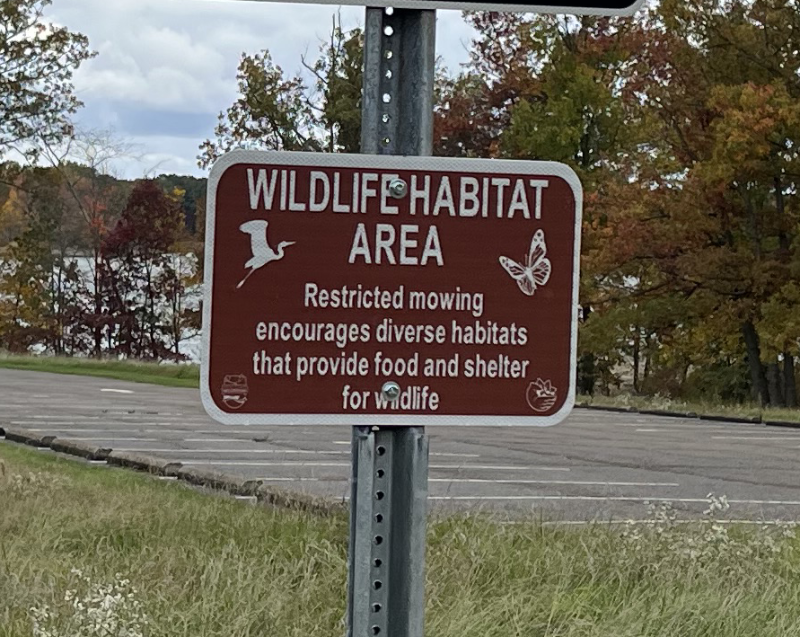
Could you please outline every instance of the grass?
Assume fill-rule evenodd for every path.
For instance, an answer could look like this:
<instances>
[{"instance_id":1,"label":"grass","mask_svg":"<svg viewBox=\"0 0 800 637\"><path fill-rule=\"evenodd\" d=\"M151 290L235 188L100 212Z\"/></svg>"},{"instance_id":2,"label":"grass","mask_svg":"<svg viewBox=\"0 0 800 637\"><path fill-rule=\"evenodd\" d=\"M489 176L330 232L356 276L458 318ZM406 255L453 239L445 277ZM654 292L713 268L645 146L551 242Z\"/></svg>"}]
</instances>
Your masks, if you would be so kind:
<instances>
[{"instance_id":1,"label":"grass","mask_svg":"<svg viewBox=\"0 0 800 637\"><path fill-rule=\"evenodd\" d=\"M5 355L0 357L0 368L20 369L33 371L101 377L127 381L160 385L165 386L195 388L199 386L199 366L191 364L163 364L116 360L96 360L92 359L40 356L21 356Z\"/></svg>"},{"instance_id":2,"label":"grass","mask_svg":"<svg viewBox=\"0 0 800 637\"><path fill-rule=\"evenodd\" d=\"M768 408L764 409L754 404L745 405L727 404L708 402L689 402L661 397L634 396L627 394L608 397L600 395L590 396L579 396L576 401L579 404L652 410L664 410L678 412L727 417L746 418L759 418L764 421L768 420L800 423L800 410Z\"/></svg>"},{"instance_id":3,"label":"grass","mask_svg":"<svg viewBox=\"0 0 800 637\"><path fill-rule=\"evenodd\" d=\"M0 637L117 637L121 635L155 637L342 637L345 604L347 523L344 517L316 517L298 512L270 510L196 492L175 483L161 482L140 474L86 465L0 442ZM800 543L771 531L673 525L661 514L658 529L624 530L606 525L564 529L532 521L505 525L477 515L439 518L429 524L426 637L768 637L800 636ZM90 622L100 614L105 627L124 620L129 632L99 630Z\"/></svg>"}]
</instances>

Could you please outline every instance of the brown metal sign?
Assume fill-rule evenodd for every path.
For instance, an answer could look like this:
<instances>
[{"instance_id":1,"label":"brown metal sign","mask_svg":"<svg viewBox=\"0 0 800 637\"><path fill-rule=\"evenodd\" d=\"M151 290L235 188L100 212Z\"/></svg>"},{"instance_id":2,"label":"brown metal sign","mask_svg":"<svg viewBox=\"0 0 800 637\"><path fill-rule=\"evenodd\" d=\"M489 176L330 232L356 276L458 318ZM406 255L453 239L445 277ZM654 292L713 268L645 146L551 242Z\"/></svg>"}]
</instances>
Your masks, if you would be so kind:
<instances>
[{"instance_id":1,"label":"brown metal sign","mask_svg":"<svg viewBox=\"0 0 800 637\"><path fill-rule=\"evenodd\" d=\"M549 14L596 15L603 16L631 16L643 6L645 0L569 0L565 2L552 2L530 3L523 0L371 0L367 2L363 0L291 0L300 3L350 5L376 7L391 7L399 9L432 10L438 9L470 11L527 12Z\"/></svg>"},{"instance_id":2,"label":"brown metal sign","mask_svg":"<svg viewBox=\"0 0 800 637\"><path fill-rule=\"evenodd\" d=\"M206 236L202 393L205 408L214 419L231 424L466 425L552 425L565 418L573 406L575 389L577 298L582 191L575 173L562 163L239 151L218 160L209 179Z\"/></svg>"}]
</instances>

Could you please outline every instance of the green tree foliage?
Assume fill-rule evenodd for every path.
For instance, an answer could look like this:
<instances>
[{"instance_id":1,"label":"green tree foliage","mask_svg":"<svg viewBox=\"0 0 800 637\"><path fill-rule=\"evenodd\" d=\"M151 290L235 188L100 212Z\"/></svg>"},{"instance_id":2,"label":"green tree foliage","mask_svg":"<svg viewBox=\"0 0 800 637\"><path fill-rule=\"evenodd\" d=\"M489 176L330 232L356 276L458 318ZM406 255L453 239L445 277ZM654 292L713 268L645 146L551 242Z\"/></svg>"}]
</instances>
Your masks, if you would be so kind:
<instances>
[{"instance_id":1,"label":"green tree foliage","mask_svg":"<svg viewBox=\"0 0 800 637\"><path fill-rule=\"evenodd\" d=\"M156 180L163 190L169 193L178 190L184 194L180 197L181 207L183 211L185 227L188 233L193 235L202 230L198 224L198 203L204 202L207 184L205 179L185 175L163 174L158 176Z\"/></svg>"},{"instance_id":2,"label":"green tree foliage","mask_svg":"<svg viewBox=\"0 0 800 637\"><path fill-rule=\"evenodd\" d=\"M232 106L219 115L213 139L206 140L200 147L199 166L208 168L220 155L237 148L274 150L335 151L356 152L360 144L360 99L363 52L363 36L359 29L344 31L335 20L329 41L321 47L320 56L314 61L302 61L315 80L311 88L299 74L288 78L279 66L275 65L268 51L242 55L237 75L239 96Z\"/></svg>"},{"instance_id":3,"label":"green tree foliage","mask_svg":"<svg viewBox=\"0 0 800 637\"><path fill-rule=\"evenodd\" d=\"M317 115L322 133L322 146L329 152L359 152L360 146L361 114L361 95L363 55L363 35L360 29L345 31L341 28L341 23L334 18L329 42L321 48L321 55L313 62L303 61L304 65L315 77L315 99L311 100L312 107Z\"/></svg>"},{"instance_id":4,"label":"green tree foliage","mask_svg":"<svg viewBox=\"0 0 800 637\"><path fill-rule=\"evenodd\" d=\"M80 105L72 87L72 75L81 63L92 56L86 36L71 32L67 28L46 23L43 19L43 12L52 0L8 0L0 3L0 152L16 147L28 153L35 152L35 139L55 142L69 134L72 128L69 117Z\"/></svg>"}]
</instances>

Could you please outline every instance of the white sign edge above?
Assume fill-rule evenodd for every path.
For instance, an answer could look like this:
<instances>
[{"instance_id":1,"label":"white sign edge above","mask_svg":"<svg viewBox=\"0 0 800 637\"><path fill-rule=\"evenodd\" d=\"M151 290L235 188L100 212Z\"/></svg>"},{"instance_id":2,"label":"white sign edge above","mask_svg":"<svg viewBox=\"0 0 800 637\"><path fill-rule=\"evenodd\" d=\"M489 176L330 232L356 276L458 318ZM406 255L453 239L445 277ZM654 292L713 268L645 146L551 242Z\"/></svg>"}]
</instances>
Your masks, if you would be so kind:
<instances>
[{"instance_id":1,"label":"white sign edge above","mask_svg":"<svg viewBox=\"0 0 800 637\"><path fill-rule=\"evenodd\" d=\"M565 6L556 6L544 4L529 4L470 2L455 0L451 3L444 0L371 0L367 1L351 0L292 0L293 3L310 4L360 6L369 7L413 9L422 10L448 10L550 14L589 15L612 17L622 17L631 16L643 6L646 0L635 0L630 6L620 9L597 7ZM284 0L238 0L241 1L280 2Z\"/></svg>"},{"instance_id":2,"label":"white sign edge above","mask_svg":"<svg viewBox=\"0 0 800 637\"><path fill-rule=\"evenodd\" d=\"M583 190L577 174L566 164L544 161L397 156L276 151L234 150L222 156L213 166L208 178L205 237L200 391L202 403L208 415L216 421L228 425L288 425L413 426L506 426L549 427L563 421L574 409L577 377L577 347L579 272L582 222ZM383 414L237 414L220 410L211 396L209 381L214 240L217 186L228 168L239 164L336 168L361 168L381 170L403 170L508 174L529 173L533 175L558 177L567 182L572 190L575 201L575 230L572 293L572 316L570 336L570 375L567 399L559 411L548 416L524 415L487 416L481 415Z\"/></svg>"}]
</instances>

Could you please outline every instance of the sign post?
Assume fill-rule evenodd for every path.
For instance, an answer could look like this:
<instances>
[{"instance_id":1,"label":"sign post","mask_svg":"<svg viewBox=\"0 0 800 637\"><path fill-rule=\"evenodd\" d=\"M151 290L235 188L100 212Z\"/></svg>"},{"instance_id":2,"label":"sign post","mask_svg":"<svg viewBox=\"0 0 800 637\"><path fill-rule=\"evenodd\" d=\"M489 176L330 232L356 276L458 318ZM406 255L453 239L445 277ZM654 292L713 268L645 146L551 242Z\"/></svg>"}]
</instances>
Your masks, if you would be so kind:
<instances>
[{"instance_id":1,"label":"sign post","mask_svg":"<svg viewBox=\"0 0 800 637\"><path fill-rule=\"evenodd\" d=\"M384 635L388 637L424 637L424 597L429 440L423 426L387 428L353 427L352 454L347 628L349 637ZM361 144L361 153L416 156L432 154L436 13L432 10L396 9L390 13L384 8L367 7L366 11ZM401 393L400 385L390 380L381 389L387 397Z\"/></svg>"}]
</instances>

